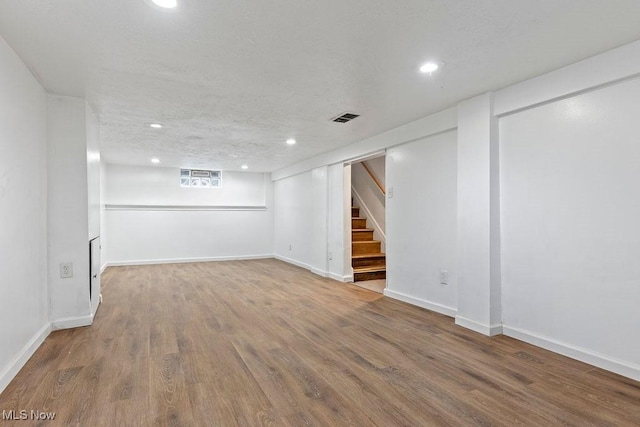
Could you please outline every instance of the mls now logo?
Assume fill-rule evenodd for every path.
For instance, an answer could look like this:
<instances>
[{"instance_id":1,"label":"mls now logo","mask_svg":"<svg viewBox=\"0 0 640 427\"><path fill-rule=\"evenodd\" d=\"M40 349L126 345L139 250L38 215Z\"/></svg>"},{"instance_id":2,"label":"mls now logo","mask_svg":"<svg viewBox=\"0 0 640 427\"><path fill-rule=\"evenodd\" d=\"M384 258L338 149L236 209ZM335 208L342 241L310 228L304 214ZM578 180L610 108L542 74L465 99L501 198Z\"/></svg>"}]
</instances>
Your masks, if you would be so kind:
<instances>
[{"instance_id":1,"label":"mls now logo","mask_svg":"<svg viewBox=\"0 0 640 427\"><path fill-rule=\"evenodd\" d=\"M44 412L33 410L29 411L25 410L15 411L17 410L2 410L2 421L19 420L27 420L38 421L55 420L56 412Z\"/></svg>"}]
</instances>

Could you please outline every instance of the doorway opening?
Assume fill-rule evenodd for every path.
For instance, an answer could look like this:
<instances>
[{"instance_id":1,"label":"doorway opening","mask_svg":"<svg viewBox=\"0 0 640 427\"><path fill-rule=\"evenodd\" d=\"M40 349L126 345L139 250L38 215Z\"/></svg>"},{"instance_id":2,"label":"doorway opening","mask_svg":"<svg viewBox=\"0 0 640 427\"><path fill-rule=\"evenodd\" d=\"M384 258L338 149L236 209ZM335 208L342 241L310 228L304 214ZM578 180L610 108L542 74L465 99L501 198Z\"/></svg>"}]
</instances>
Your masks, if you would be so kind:
<instances>
[{"instance_id":1,"label":"doorway opening","mask_svg":"<svg viewBox=\"0 0 640 427\"><path fill-rule=\"evenodd\" d=\"M385 153L359 160L351 164L351 239L352 251L351 264L353 271L354 284L381 293L386 286L386 253L385 214L386 193L385 184L386 168Z\"/></svg>"}]
</instances>

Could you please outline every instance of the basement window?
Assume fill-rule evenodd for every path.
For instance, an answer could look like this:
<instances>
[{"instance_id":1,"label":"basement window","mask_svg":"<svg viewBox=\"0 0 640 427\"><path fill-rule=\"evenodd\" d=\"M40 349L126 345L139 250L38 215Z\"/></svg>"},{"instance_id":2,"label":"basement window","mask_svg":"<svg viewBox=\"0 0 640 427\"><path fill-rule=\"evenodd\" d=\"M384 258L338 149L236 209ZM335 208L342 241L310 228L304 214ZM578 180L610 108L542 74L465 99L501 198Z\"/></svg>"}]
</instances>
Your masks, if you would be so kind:
<instances>
[{"instance_id":1,"label":"basement window","mask_svg":"<svg viewBox=\"0 0 640 427\"><path fill-rule=\"evenodd\" d=\"M221 188L221 171L202 170L184 169L180 169L180 187L199 188Z\"/></svg>"}]
</instances>

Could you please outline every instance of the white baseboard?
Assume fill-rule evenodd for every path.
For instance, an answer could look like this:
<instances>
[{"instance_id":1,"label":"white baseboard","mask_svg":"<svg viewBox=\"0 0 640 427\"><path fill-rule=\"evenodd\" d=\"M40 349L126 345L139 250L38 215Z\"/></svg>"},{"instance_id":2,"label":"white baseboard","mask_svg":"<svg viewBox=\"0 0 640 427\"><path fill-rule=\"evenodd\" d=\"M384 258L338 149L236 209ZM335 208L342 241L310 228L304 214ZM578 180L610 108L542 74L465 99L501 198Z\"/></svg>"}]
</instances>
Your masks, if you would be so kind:
<instances>
[{"instance_id":1,"label":"white baseboard","mask_svg":"<svg viewBox=\"0 0 640 427\"><path fill-rule=\"evenodd\" d=\"M347 283L348 282L353 282L353 276L351 275L341 275L334 273L328 273L328 277L334 280Z\"/></svg>"},{"instance_id":2,"label":"white baseboard","mask_svg":"<svg viewBox=\"0 0 640 427\"><path fill-rule=\"evenodd\" d=\"M312 267L311 270L311 272L318 275L323 277L327 277L329 276L328 272L327 272L323 270L318 269L314 267Z\"/></svg>"},{"instance_id":3,"label":"white baseboard","mask_svg":"<svg viewBox=\"0 0 640 427\"><path fill-rule=\"evenodd\" d=\"M52 325L48 323L43 327L42 327L22 349L9 365L0 373L0 394L5 389L22 368L48 336L52 329Z\"/></svg>"},{"instance_id":4,"label":"white baseboard","mask_svg":"<svg viewBox=\"0 0 640 427\"><path fill-rule=\"evenodd\" d=\"M456 317L457 309L450 307L444 305L408 295L403 293L391 290L387 288L382 292L385 296L405 302L414 305L442 314L452 317Z\"/></svg>"},{"instance_id":5,"label":"white baseboard","mask_svg":"<svg viewBox=\"0 0 640 427\"><path fill-rule=\"evenodd\" d=\"M95 315L91 314L86 316L65 318L61 319L53 320L51 326L53 330L71 329L72 328L88 326L92 325L94 316Z\"/></svg>"},{"instance_id":6,"label":"white baseboard","mask_svg":"<svg viewBox=\"0 0 640 427\"><path fill-rule=\"evenodd\" d=\"M100 274L104 273L104 272L109 265L109 263L105 263L105 264L101 266L100 273Z\"/></svg>"},{"instance_id":7,"label":"white baseboard","mask_svg":"<svg viewBox=\"0 0 640 427\"><path fill-rule=\"evenodd\" d=\"M332 278L341 282L352 281L352 276L343 276L333 273L328 272L324 270L319 269L310 265L293 259L278 255L273 255L274 258L297 266L308 270L317 275L324 277Z\"/></svg>"},{"instance_id":8,"label":"white baseboard","mask_svg":"<svg viewBox=\"0 0 640 427\"><path fill-rule=\"evenodd\" d=\"M583 362L618 374L635 380L640 382L640 366L635 364L619 360L576 346L561 342L557 340L539 335L535 333L521 329L507 326L503 326L504 334L508 336L528 343L563 355Z\"/></svg>"},{"instance_id":9,"label":"white baseboard","mask_svg":"<svg viewBox=\"0 0 640 427\"><path fill-rule=\"evenodd\" d=\"M503 333L503 324L490 325L486 325L464 317L457 315L455 318L455 324L474 331L487 336L492 336L499 335Z\"/></svg>"},{"instance_id":10,"label":"white baseboard","mask_svg":"<svg viewBox=\"0 0 640 427\"><path fill-rule=\"evenodd\" d=\"M162 264L191 263L225 261L242 260L263 259L273 258L273 254L262 254L258 255L249 255L233 256L211 257L187 258L160 259L138 260L115 261L106 263L108 267L117 266L153 265Z\"/></svg>"},{"instance_id":11,"label":"white baseboard","mask_svg":"<svg viewBox=\"0 0 640 427\"><path fill-rule=\"evenodd\" d=\"M273 257L281 261L286 262L311 271L314 268L310 265L293 259L278 255L274 255Z\"/></svg>"}]
</instances>

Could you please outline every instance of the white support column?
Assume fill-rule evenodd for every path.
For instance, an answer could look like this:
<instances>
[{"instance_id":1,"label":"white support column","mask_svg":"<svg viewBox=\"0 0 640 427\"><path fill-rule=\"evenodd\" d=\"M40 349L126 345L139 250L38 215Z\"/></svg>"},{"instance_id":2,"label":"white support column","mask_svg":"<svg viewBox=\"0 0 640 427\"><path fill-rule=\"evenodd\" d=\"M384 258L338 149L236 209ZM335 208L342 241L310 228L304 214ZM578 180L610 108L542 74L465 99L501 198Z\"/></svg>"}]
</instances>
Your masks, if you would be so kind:
<instances>
[{"instance_id":1,"label":"white support column","mask_svg":"<svg viewBox=\"0 0 640 427\"><path fill-rule=\"evenodd\" d=\"M497 118L493 114L493 93L488 93L461 103L458 107L458 310L455 323L486 335L502 334L500 242L500 214L499 147Z\"/></svg>"}]
</instances>

